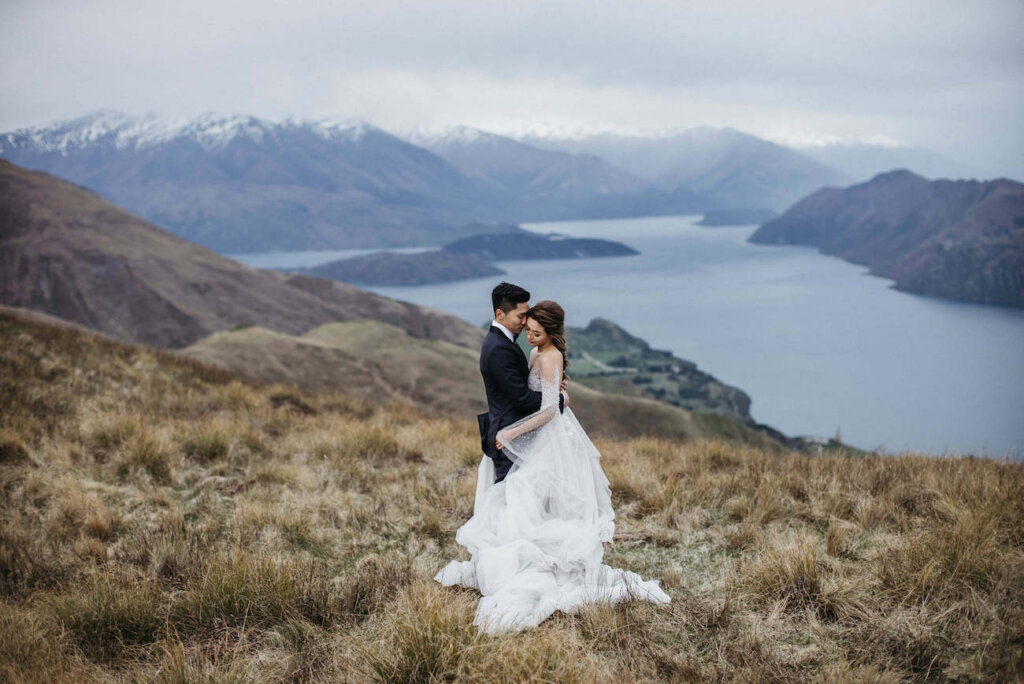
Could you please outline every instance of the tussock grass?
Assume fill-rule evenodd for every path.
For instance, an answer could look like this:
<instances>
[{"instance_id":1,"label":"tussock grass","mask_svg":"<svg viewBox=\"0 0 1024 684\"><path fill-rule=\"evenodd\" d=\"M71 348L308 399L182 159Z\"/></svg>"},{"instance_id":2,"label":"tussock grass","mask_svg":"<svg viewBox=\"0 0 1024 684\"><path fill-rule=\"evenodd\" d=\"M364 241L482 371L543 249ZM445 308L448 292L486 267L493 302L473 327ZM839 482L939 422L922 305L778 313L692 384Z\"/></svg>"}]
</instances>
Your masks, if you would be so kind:
<instances>
[{"instance_id":1,"label":"tussock grass","mask_svg":"<svg viewBox=\"0 0 1024 684\"><path fill-rule=\"evenodd\" d=\"M77 655L67 633L63 631L51 614L36 607L22 607L0 602L0 681L11 682L27 681L72 682L91 678L83 661Z\"/></svg>"},{"instance_id":2,"label":"tussock grass","mask_svg":"<svg viewBox=\"0 0 1024 684\"><path fill-rule=\"evenodd\" d=\"M472 624L478 593L440 587L430 578L447 561L464 553L454 541L455 530L471 515L480 445L471 420L422 414L406 404L377 405L342 395L305 395L289 387L253 385L175 355L0 317L0 680L21 681L396 681L574 681L817 680L822 681L1011 680L1024 678L1024 469L1019 464L907 454L890 457L783 453L725 441L597 440L616 506L616 535L605 562L660 579L674 601L664 608L636 602L590 606L576 615L556 615L533 631L496 638L481 636Z\"/></svg>"},{"instance_id":3,"label":"tussock grass","mask_svg":"<svg viewBox=\"0 0 1024 684\"><path fill-rule=\"evenodd\" d=\"M266 627L300 617L318 625L329 626L342 617L335 584L326 569L319 563L288 557L276 557L266 554L252 554L238 548L229 556L212 558L205 562L202 575L192 578L184 595L173 606L171 619L175 627L183 631L193 631L221 626L238 627Z\"/></svg>"},{"instance_id":4,"label":"tussock grass","mask_svg":"<svg viewBox=\"0 0 1024 684\"><path fill-rule=\"evenodd\" d=\"M225 459L228 455L232 442L232 438L225 426L216 423L212 424L192 424L184 437L180 442L183 453L186 458L195 459L202 463L209 463ZM260 450L261 445L258 439L249 444L256 444L256 450ZM234 405L248 406L243 402L239 402Z\"/></svg>"},{"instance_id":5,"label":"tussock grass","mask_svg":"<svg viewBox=\"0 0 1024 684\"><path fill-rule=\"evenodd\" d=\"M161 634L165 621L166 596L149 582L133 585L119 583L113 577L101 574L92 577L84 584L49 597L45 602L63 629L67 631L88 658L107 660L126 654L133 646L155 643Z\"/></svg>"}]
</instances>

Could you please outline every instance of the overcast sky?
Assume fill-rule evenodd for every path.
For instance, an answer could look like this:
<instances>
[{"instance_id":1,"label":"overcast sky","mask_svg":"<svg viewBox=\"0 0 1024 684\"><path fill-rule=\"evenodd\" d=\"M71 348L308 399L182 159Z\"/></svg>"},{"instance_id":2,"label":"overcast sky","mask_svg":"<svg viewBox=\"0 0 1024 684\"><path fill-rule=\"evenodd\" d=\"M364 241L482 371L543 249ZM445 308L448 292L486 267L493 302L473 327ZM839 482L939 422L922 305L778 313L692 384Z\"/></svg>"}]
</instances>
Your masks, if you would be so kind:
<instances>
[{"instance_id":1,"label":"overcast sky","mask_svg":"<svg viewBox=\"0 0 1024 684\"><path fill-rule=\"evenodd\" d=\"M76 116L101 108L189 117L207 111L250 114L270 118L362 118L395 132L463 123L497 132L603 130L640 132L696 125L729 126L776 140L871 139L923 146L968 162L987 176L1010 175L1024 180L1024 0L688 1L657 2L584 0L307 2L245 1L0 0L0 131Z\"/></svg>"}]
</instances>

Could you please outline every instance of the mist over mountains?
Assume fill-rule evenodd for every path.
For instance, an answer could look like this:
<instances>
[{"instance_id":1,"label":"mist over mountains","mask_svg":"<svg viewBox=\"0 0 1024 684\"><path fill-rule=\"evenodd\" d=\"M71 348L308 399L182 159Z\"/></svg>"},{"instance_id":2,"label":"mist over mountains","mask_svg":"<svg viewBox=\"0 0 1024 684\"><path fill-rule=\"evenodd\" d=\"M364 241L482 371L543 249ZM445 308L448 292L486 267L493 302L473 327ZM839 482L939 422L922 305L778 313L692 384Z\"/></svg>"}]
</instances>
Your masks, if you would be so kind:
<instances>
[{"instance_id":1,"label":"mist over mountains","mask_svg":"<svg viewBox=\"0 0 1024 684\"><path fill-rule=\"evenodd\" d=\"M479 223L611 218L696 213L719 209L767 208L779 211L820 186L848 181L848 176L790 149L729 129L696 129L669 137L594 136L586 139L528 138L520 140L463 127L438 135L401 138L365 122L332 120L273 122L249 116L222 117L213 114L178 123L152 115L134 117L112 111L101 111L73 120L0 134L0 156L24 167L45 171L96 191L109 200L186 239L223 252L437 245L480 232Z\"/></svg>"},{"instance_id":2,"label":"mist over mountains","mask_svg":"<svg viewBox=\"0 0 1024 684\"><path fill-rule=\"evenodd\" d=\"M715 205L714 201L687 187L661 188L640 175L621 169L595 154L544 147L460 125L444 134L413 136L413 141L441 156L469 177L491 190L502 205L493 207L519 222L682 214L702 211Z\"/></svg>"},{"instance_id":3,"label":"mist over mountains","mask_svg":"<svg viewBox=\"0 0 1024 684\"><path fill-rule=\"evenodd\" d=\"M780 211L807 194L824 185L844 184L850 179L847 175L788 148L730 128L719 129L700 127L669 135L650 137L603 134L571 138L526 138L524 142L553 149L596 155L643 178L656 187L669 191L690 190L702 196L716 208L739 208L762 207Z\"/></svg>"}]
</instances>

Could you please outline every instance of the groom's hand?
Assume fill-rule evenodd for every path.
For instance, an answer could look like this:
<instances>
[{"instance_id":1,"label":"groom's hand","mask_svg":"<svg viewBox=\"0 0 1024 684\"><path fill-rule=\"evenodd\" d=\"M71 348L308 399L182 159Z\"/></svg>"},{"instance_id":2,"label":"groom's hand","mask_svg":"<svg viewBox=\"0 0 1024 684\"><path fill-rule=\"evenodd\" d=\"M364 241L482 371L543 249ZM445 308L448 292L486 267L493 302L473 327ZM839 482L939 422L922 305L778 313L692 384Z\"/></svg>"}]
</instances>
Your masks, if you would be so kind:
<instances>
[{"instance_id":1,"label":"groom's hand","mask_svg":"<svg viewBox=\"0 0 1024 684\"><path fill-rule=\"evenodd\" d=\"M560 392L565 393L567 389L568 382L568 378L567 377L563 375L560 385Z\"/></svg>"}]
</instances>

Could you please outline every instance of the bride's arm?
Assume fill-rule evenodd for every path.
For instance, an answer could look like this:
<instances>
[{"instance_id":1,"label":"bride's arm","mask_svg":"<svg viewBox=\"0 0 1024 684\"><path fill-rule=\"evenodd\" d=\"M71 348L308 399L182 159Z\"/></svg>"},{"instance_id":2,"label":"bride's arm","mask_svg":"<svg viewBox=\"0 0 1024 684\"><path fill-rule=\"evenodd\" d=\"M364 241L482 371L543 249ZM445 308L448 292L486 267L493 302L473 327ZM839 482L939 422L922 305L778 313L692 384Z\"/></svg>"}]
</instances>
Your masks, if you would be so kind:
<instances>
[{"instance_id":1,"label":"bride's arm","mask_svg":"<svg viewBox=\"0 0 1024 684\"><path fill-rule=\"evenodd\" d=\"M542 398L540 410L501 430L497 436L497 440L501 445L506 446L514 439L537 429L551 421L559 412L560 408L559 389L562 361L561 354L557 352L538 354L536 362L540 364L540 368L542 391Z\"/></svg>"}]
</instances>

